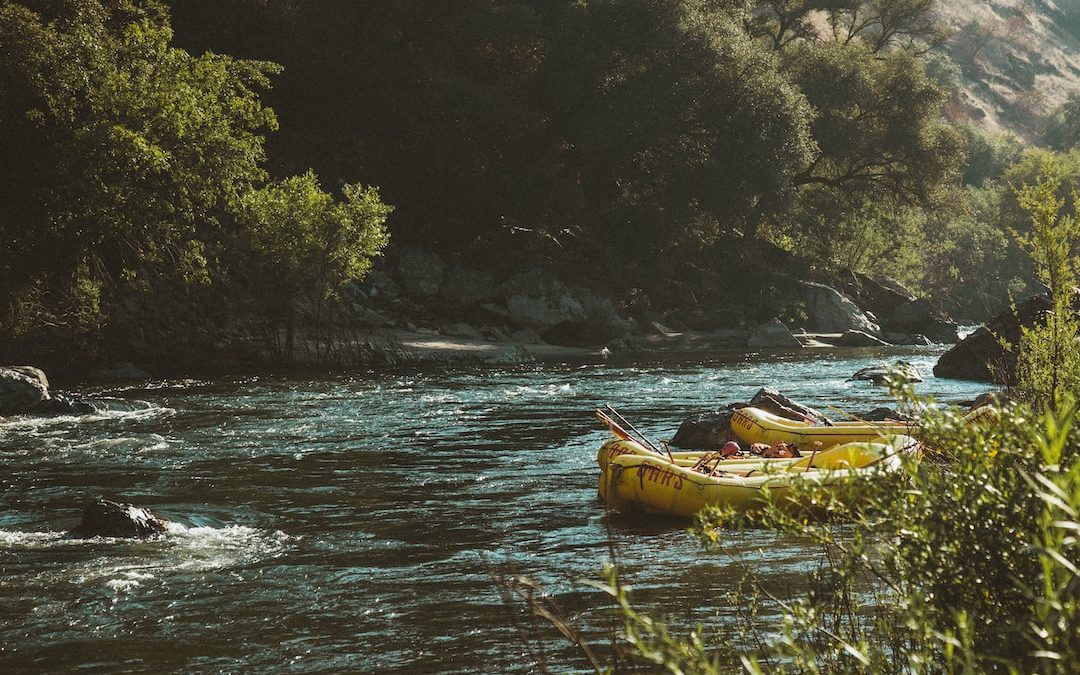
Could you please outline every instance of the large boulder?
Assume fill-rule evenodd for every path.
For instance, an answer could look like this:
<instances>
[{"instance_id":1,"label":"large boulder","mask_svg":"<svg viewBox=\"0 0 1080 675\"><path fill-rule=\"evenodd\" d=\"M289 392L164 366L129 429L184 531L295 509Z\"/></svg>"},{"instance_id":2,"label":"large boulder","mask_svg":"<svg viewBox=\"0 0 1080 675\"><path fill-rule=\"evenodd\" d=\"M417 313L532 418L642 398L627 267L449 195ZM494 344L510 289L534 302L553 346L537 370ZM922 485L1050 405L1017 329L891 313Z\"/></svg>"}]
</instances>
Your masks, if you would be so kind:
<instances>
[{"instance_id":1,"label":"large boulder","mask_svg":"<svg viewBox=\"0 0 1080 675\"><path fill-rule=\"evenodd\" d=\"M880 327L849 298L833 288L816 282L801 282L800 293L806 305L809 328L815 331L829 333L842 333L848 330L857 330L873 335L880 334Z\"/></svg>"},{"instance_id":2,"label":"large boulder","mask_svg":"<svg viewBox=\"0 0 1080 675\"><path fill-rule=\"evenodd\" d=\"M914 295L899 283L887 278L873 279L863 274L848 269L835 274L831 280L834 287L854 302L865 312L869 312L880 318L889 316L898 307L915 299Z\"/></svg>"},{"instance_id":3,"label":"large boulder","mask_svg":"<svg viewBox=\"0 0 1080 675\"><path fill-rule=\"evenodd\" d=\"M919 370L910 362L898 360L892 366L884 365L873 366L861 369L850 377L849 381L865 380L875 384L886 384L890 380L911 383L923 382L923 378Z\"/></svg>"},{"instance_id":4,"label":"large boulder","mask_svg":"<svg viewBox=\"0 0 1080 675\"><path fill-rule=\"evenodd\" d=\"M773 318L772 320L756 327L751 331L748 341L747 346L751 348L803 348L802 344L778 318Z\"/></svg>"},{"instance_id":5,"label":"large boulder","mask_svg":"<svg viewBox=\"0 0 1080 675\"><path fill-rule=\"evenodd\" d=\"M938 377L1010 384L1014 381L1016 365L1016 353L1005 350L1001 343L1001 338L1011 344L1018 344L1022 326L1033 326L1051 309L1051 302L1046 296L1036 295L1017 305L1015 313L1010 309L998 315L988 324L981 327L940 357L932 372Z\"/></svg>"},{"instance_id":6,"label":"large boulder","mask_svg":"<svg viewBox=\"0 0 1080 675\"><path fill-rule=\"evenodd\" d=\"M84 509L80 524L67 533L69 537L78 538L104 537L123 538L148 538L164 534L167 529L167 521L158 517L147 509L130 504L114 502L103 498L87 505Z\"/></svg>"},{"instance_id":7,"label":"large boulder","mask_svg":"<svg viewBox=\"0 0 1080 675\"><path fill-rule=\"evenodd\" d=\"M799 403L787 397L772 387L761 387L749 401L749 405L786 418L802 421L809 420L825 421L828 419L823 414L814 409Z\"/></svg>"},{"instance_id":8,"label":"large boulder","mask_svg":"<svg viewBox=\"0 0 1080 675\"><path fill-rule=\"evenodd\" d=\"M504 304L511 322L516 325L542 330L567 322L581 321L585 320L585 310L578 298L573 294L567 286L550 275L538 270L530 270L516 275L502 284L499 289L500 295L505 298Z\"/></svg>"},{"instance_id":9,"label":"large boulder","mask_svg":"<svg viewBox=\"0 0 1080 675\"><path fill-rule=\"evenodd\" d=\"M49 398L49 384L45 373L39 369L29 366L8 366L0 368L0 415L17 414L27 412Z\"/></svg>"},{"instance_id":10,"label":"large boulder","mask_svg":"<svg viewBox=\"0 0 1080 675\"><path fill-rule=\"evenodd\" d=\"M717 450L727 442L736 438L731 429L730 423L734 410L730 408L721 411L696 414L683 421L671 441L671 445L688 450Z\"/></svg>"}]
</instances>

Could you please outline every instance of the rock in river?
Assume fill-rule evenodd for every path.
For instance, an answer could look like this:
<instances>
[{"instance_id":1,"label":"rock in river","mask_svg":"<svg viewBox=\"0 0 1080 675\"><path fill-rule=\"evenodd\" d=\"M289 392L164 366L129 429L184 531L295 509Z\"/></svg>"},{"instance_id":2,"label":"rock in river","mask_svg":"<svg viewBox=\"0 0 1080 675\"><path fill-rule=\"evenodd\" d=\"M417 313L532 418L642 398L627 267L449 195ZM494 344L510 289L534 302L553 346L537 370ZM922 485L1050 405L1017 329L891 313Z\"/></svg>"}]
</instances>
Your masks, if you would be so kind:
<instances>
[{"instance_id":1,"label":"rock in river","mask_svg":"<svg viewBox=\"0 0 1080 675\"><path fill-rule=\"evenodd\" d=\"M725 442L736 439L731 430L730 424L734 409L730 408L721 411L696 414L683 421L671 441L672 445L684 449L707 450L715 450L723 446Z\"/></svg>"},{"instance_id":2,"label":"rock in river","mask_svg":"<svg viewBox=\"0 0 1080 675\"><path fill-rule=\"evenodd\" d=\"M909 383L922 382L923 378L918 369L913 364L899 359L893 366L881 365L873 366L861 369L850 377L848 381L867 380L874 384L886 384L890 374L893 379Z\"/></svg>"},{"instance_id":3,"label":"rock in river","mask_svg":"<svg viewBox=\"0 0 1080 675\"><path fill-rule=\"evenodd\" d=\"M1052 306L1047 296L1036 295L1017 305L1014 312L1010 309L1001 313L988 324L981 327L940 357L934 368L934 373L937 377L1006 383L1012 383L1015 374L1016 355L1002 347L1001 338L1012 344L1018 344L1022 326L1033 326L1042 319Z\"/></svg>"},{"instance_id":4,"label":"rock in river","mask_svg":"<svg viewBox=\"0 0 1080 675\"><path fill-rule=\"evenodd\" d=\"M49 382L43 371L30 366L9 366L0 368L0 415L15 414L27 412L49 398Z\"/></svg>"},{"instance_id":5,"label":"rock in river","mask_svg":"<svg viewBox=\"0 0 1080 675\"><path fill-rule=\"evenodd\" d=\"M142 539L165 534L168 522L158 517L147 509L129 504L115 502L102 498L85 506L80 524L68 533L68 537L79 538L102 537L127 538L137 538Z\"/></svg>"}]
</instances>

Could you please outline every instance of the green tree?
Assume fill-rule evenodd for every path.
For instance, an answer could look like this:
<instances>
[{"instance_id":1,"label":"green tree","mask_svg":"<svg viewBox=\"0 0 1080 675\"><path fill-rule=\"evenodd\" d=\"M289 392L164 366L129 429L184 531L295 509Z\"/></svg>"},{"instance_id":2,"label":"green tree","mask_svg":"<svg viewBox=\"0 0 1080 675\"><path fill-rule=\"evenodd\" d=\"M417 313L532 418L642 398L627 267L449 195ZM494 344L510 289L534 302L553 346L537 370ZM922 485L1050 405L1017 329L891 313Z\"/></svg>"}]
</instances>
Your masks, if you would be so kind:
<instances>
[{"instance_id":1,"label":"green tree","mask_svg":"<svg viewBox=\"0 0 1080 675\"><path fill-rule=\"evenodd\" d=\"M395 236L398 241L441 246L444 251L464 254L474 248L485 263L518 256L538 262L516 239L499 238L505 231L542 233L565 243L563 264L582 269L568 252L573 241L593 252L618 250L620 265L651 265L656 252L740 229L756 210L771 208L785 199L793 173L805 167L814 149L807 135L809 112L802 96L779 71L776 57L745 34L746 2L683 0L510 1L472 0L434 5L416 0L380 0L362 3L328 0L324 12L291 11L295 2L260 6L250 1L187 0L173 4L198 47L243 43L243 52L264 54L287 66L270 100L295 127L277 142L282 156L293 162L301 152L314 156L321 175L369 175L395 204ZM218 29L255 21L260 31Z\"/></svg>"},{"instance_id":2,"label":"green tree","mask_svg":"<svg viewBox=\"0 0 1080 675\"><path fill-rule=\"evenodd\" d=\"M127 318L175 346L187 339L215 340L200 328L212 318L229 321L219 296L239 294L241 280L262 276L254 291L273 285L279 297L323 296L344 276L361 276L386 240L384 221L388 211L373 189L346 185L340 204L321 191L311 173L266 187L264 133L278 128L275 114L258 97L281 68L269 62L241 60L208 52L196 57L174 46L166 7L150 0L0 0L0 154L17 160L0 165L0 244L8 254L0 262L0 338L25 338L36 328L78 323L102 339L107 299L145 297L154 316ZM289 266L283 284L265 271L268 259ZM296 227L292 253L283 227ZM218 298L201 291L216 283ZM238 232L237 217L244 217L247 228ZM269 305L279 298L261 294Z\"/></svg>"},{"instance_id":3,"label":"green tree","mask_svg":"<svg viewBox=\"0 0 1080 675\"><path fill-rule=\"evenodd\" d=\"M1066 101L1053 111L1043 135L1043 142L1049 147L1057 150L1064 151L1080 148L1080 89L1069 93Z\"/></svg>"},{"instance_id":4,"label":"green tree","mask_svg":"<svg viewBox=\"0 0 1080 675\"><path fill-rule=\"evenodd\" d=\"M342 186L343 202L323 191L315 174L310 172L275 182L245 194L240 200L239 217L249 238L253 257L250 271L256 296L261 300L273 328L284 327L285 335L281 355L288 359L293 357L295 325L298 312L308 309L316 321L324 318L325 302L336 297L341 285L347 281L363 277L371 267L371 260L387 243L386 219L393 209L382 203L377 190L356 184Z\"/></svg>"},{"instance_id":5,"label":"green tree","mask_svg":"<svg viewBox=\"0 0 1080 675\"><path fill-rule=\"evenodd\" d=\"M877 53L896 48L913 53L924 53L941 44L948 35L935 12L936 0L867 0L841 3L829 12L828 20L834 39L847 43L861 41Z\"/></svg>"},{"instance_id":6,"label":"green tree","mask_svg":"<svg viewBox=\"0 0 1080 675\"><path fill-rule=\"evenodd\" d=\"M262 131L276 127L274 114L260 103L256 91L268 86L267 76L277 69L272 65L207 54L198 58L169 46L171 34L161 6L151 3L56 0L23 4L4 0L0 5L0 154L9 159L0 168L0 244L7 254L0 263L0 303L9 329L28 320L24 300L38 290L39 297L68 296L73 287L158 275L205 278L207 255L215 254L223 214L252 183L264 180ZM31 311L56 311L49 303Z\"/></svg>"},{"instance_id":7,"label":"green tree","mask_svg":"<svg viewBox=\"0 0 1080 675\"><path fill-rule=\"evenodd\" d=\"M966 160L962 167L962 180L965 185L978 187L988 180L999 180L1007 169L1019 160L1023 147L1019 139L1011 133L993 133L971 124L959 124L956 128L964 140L966 147Z\"/></svg>"},{"instance_id":8,"label":"green tree","mask_svg":"<svg viewBox=\"0 0 1080 675\"><path fill-rule=\"evenodd\" d=\"M591 77L593 93L586 99L590 114L583 118L575 140L588 192L612 207L610 218L597 233L607 246L623 244L627 252L655 253L684 243L714 239L719 232L753 231L759 218L783 205L792 187L792 177L806 166L815 149L806 131L811 114L803 96L780 74L778 61L746 35L737 13L700 1L665 3L637 0L593 3L587 18L590 51L602 57Z\"/></svg>"},{"instance_id":9,"label":"green tree","mask_svg":"<svg viewBox=\"0 0 1080 675\"><path fill-rule=\"evenodd\" d=\"M1052 304L1043 324L1022 328L1017 367L1017 395L1039 409L1056 409L1069 397L1075 398L1080 392L1080 351L1077 347L1080 328L1075 312L1077 282L1080 277L1080 222L1073 213L1063 213L1066 201L1057 195L1063 178L1060 164L1049 159L1034 184L1026 184L1016 189L1019 205L1031 216L1031 230L1025 234L1016 233L1017 241L1031 257L1036 277L1046 289Z\"/></svg>"}]
</instances>

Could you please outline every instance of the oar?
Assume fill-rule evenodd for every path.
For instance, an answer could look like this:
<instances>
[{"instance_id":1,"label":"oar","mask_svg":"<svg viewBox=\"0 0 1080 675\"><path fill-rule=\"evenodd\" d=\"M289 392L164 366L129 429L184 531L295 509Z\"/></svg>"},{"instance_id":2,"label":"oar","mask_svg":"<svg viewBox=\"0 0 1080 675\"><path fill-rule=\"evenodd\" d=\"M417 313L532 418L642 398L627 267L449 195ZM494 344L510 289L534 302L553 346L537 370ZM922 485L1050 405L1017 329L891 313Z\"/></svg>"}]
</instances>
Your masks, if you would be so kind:
<instances>
[{"instance_id":1,"label":"oar","mask_svg":"<svg viewBox=\"0 0 1080 675\"><path fill-rule=\"evenodd\" d=\"M659 451L655 444L651 441L630 422L610 405L606 405L607 409L619 419L624 424L634 432L654 451L659 453ZM674 463L674 458L669 448L665 444L664 450L671 461Z\"/></svg>"},{"instance_id":2,"label":"oar","mask_svg":"<svg viewBox=\"0 0 1080 675\"><path fill-rule=\"evenodd\" d=\"M595 410L596 417L605 424L614 435L621 440L631 440L631 435L623 429L600 409Z\"/></svg>"},{"instance_id":3,"label":"oar","mask_svg":"<svg viewBox=\"0 0 1080 675\"><path fill-rule=\"evenodd\" d=\"M661 457L665 456L649 444L646 439L637 439L629 432L624 429L613 419L598 408L595 412L597 417L604 422L615 436L621 440L629 440L639 444L648 451ZM668 452L668 457L673 462L675 461Z\"/></svg>"},{"instance_id":4,"label":"oar","mask_svg":"<svg viewBox=\"0 0 1080 675\"><path fill-rule=\"evenodd\" d=\"M636 437L631 437L630 433L625 430L614 420L602 410L596 409L596 416L603 420L613 433L617 429L627 436L629 440L637 442L658 455L662 456L666 454L668 459L674 464L675 458L670 448L664 443L662 454L656 443L649 441L649 437L637 430L631 422L621 415L619 415L619 411L610 406L606 406L622 423L637 435Z\"/></svg>"}]
</instances>

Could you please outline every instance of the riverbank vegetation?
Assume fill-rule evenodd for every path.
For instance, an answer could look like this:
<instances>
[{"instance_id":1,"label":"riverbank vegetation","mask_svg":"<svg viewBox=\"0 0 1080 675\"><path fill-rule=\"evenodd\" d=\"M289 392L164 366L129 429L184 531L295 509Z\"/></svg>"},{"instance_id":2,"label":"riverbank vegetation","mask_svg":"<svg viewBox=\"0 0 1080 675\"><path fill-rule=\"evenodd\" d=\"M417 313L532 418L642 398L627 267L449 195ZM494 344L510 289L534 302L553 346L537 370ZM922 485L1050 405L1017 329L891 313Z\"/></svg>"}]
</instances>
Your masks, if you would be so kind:
<instances>
[{"instance_id":1,"label":"riverbank vegetation","mask_svg":"<svg viewBox=\"0 0 1080 675\"><path fill-rule=\"evenodd\" d=\"M6 159L0 170L0 238L5 255L0 263L0 324L5 341L29 349L78 349L76 359L93 360L100 350L142 342L189 351L211 345L228 323L223 299L244 292L258 302L248 315L288 327L297 296L304 293L321 302L345 280L361 276L386 241L385 222L388 211L375 189L345 184L342 199L323 192L313 173L272 182L265 166L265 134L278 128L277 117L259 98L280 68L272 63L211 54L195 56L173 46L167 10L155 2L56 1L0 3L0 151Z\"/></svg>"},{"instance_id":2,"label":"riverbank vegetation","mask_svg":"<svg viewBox=\"0 0 1080 675\"><path fill-rule=\"evenodd\" d=\"M846 485L839 491L806 485L799 489L799 501L830 512L826 521L771 504L752 521L712 507L700 513L694 528L706 551L722 552L735 528L767 526L821 550L821 565L804 579L804 590L784 597L764 585L753 564L740 568L744 578L733 595L716 599L735 625L739 640L712 643L696 630L684 638L633 604L630 590L620 582L618 568L609 567L600 588L609 594L621 619L620 641L608 656L617 667L648 664L673 673L753 672L869 672L884 673L1069 672L1080 659L1080 431L1078 423L1077 328L1071 310L1078 278L1076 218L1056 194L1061 166L1047 163L1034 183L1017 187L1016 197L1031 219L1031 235L1019 237L1055 306L1042 322L1025 330L1019 345L1020 380L995 420L982 423L966 423L959 411L923 405L909 390L895 392L904 402L923 409L917 432L927 450L921 462L908 458L904 471ZM603 658L590 651L590 663L605 663ZM534 608L543 602L528 596Z\"/></svg>"},{"instance_id":3,"label":"riverbank vegetation","mask_svg":"<svg viewBox=\"0 0 1080 675\"><path fill-rule=\"evenodd\" d=\"M0 194L0 232L10 254L0 264L0 342L10 355L186 352L195 358L238 335L261 336L262 350L282 359L296 321L340 323L334 295L343 280L361 275L388 238L496 276L535 267L607 295L621 308L688 304L684 324L700 328L802 316L782 281L825 278L848 269L898 279L959 319L981 320L1040 287L1011 231L1027 228L1011 186L1026 182L1048 154L1060 158L1063 195L1080 180L1075 95L1059 108L1034 111L1019 127L1024 137L985 130L956 102L961 80L979 70L980 53L963 51L971 31L949 32L931 1L837 2L603 0L550 2L472 0L435 7L410 0L326 1L315 10L294 1L4 0L0 7L5 48L0 54L0 145L8 158ZM312 221L311 190L333 200ZM325 254L338 260L316 274L309 262Z\"/></svg>"}]
</instances>

